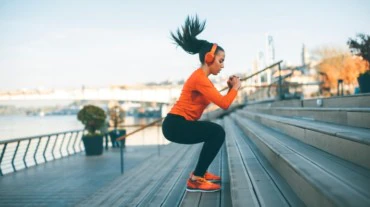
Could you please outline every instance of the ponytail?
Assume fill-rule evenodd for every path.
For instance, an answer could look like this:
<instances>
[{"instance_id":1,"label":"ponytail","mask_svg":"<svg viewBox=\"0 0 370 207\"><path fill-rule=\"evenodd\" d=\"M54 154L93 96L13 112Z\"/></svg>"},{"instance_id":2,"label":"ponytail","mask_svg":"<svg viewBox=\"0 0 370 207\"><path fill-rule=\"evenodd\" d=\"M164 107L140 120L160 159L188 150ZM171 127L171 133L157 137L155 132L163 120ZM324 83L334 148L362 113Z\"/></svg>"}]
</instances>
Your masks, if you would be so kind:
<instances>
[{"instance_id":1,"label":"ponytail","mask_svg":"<svg viewBox=\"0 0 370 207\"><path fill-rule=\"evenodd\" d=\"M205 27L206 21L200 22L198 17L197 14L194 18L189 16L186 18L184 26L181 27L181 30L179 29L178 28L175 34L171 32L171 36L177 45L184 49L187 53L191 54L195 54L199 53L199 59L202 64L204 63L204 58L206 53L210 51L213 45L213 44L205 40L200 40L195 37L200 34L204 29ZM223 50L222 48L218 46L216 52L215 51L216 54L218 50Z\"/></svg>"}]
</instances>

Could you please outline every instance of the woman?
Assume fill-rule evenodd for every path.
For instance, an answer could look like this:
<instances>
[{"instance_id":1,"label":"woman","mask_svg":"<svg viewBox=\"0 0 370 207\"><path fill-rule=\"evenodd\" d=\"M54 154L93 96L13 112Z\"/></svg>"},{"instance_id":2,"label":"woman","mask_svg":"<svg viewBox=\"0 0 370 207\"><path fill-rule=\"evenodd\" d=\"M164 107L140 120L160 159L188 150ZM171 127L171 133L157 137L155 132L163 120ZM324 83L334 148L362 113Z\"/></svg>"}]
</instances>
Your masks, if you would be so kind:
<instances>
[{"instance_id":1,"label":"woman","mask_svg":"<svg viewBox=\"0 0 370 207\"><path fill-rule=\"evenodd\" d=\"M162 126L162 130L165 137L170 141L182 144L194 144L204 142L196 167L187 182L187 191L196 192L215 192L221 189L220 184L213 183L222 181L219 176L206 172L209 166L217 154L223 143L225 138L225 131L221 126L212 122L204 121L197 121L201 116L205 108L212 102L225 110L229 107L237 95L237 91L240 87L240 81L238 77L234 76L230 77L227 83L229 87L228 95L222 96L207 77L210 75L217 75L224 66L225 52L219 45L210 43L204 40L199 40L195 37L204 30L205 22L200 24L197 16L194 18L187 17L185 24L182 28L182 31L177 30L177 34L170 33L175 42L187 52L191 54L199 54L199 59L201 63L201 67L194 71L185 83L179 99L167 115Z\"/></svg>"}]
</instances>

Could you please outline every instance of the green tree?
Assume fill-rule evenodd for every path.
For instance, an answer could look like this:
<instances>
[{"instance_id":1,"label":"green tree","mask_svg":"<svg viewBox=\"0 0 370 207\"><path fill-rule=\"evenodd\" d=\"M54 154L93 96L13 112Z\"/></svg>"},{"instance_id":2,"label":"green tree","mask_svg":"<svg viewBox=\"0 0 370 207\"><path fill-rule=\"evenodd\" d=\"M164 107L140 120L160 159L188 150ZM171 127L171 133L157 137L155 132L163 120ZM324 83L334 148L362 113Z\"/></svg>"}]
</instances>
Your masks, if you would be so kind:
<instances>
[{"instance_id":1,"label":"green tree","mask_svg":"<svg viewBox=\"0 0 370 207\"><path fill-rule=\"evenodd\" d=\"M370 61L370 37L369 35L361 34L357 34L357 37L354 39L350 38L347 43L353 55L354 54L360 56L369 63Z\"/></svg>"}]
</instances>

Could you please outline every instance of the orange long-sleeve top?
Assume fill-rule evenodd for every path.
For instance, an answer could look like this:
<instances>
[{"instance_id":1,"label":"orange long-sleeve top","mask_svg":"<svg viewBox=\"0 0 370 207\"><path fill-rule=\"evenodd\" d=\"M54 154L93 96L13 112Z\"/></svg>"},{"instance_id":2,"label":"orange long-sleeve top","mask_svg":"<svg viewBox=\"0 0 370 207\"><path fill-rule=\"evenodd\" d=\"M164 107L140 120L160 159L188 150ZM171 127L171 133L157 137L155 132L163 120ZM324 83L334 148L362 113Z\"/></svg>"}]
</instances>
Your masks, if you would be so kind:
<instances>
[{"instance_id":1,"label":"orange long-sleeve top","mask_svg":"<svg viewBox=\"0 0 370 207\"><path fill-rule=\"evenodd\" d=\"M203 70L200 68L193 72L184 85L179 99L172 108L169 113L183 116L187 120L198 120L201 116L204 110L211 102L222 108L226 110L231 104L235 98L237 94L237 90L232 89L224 96L221 95L208 78Z\"/></svg>"}]
</instances>

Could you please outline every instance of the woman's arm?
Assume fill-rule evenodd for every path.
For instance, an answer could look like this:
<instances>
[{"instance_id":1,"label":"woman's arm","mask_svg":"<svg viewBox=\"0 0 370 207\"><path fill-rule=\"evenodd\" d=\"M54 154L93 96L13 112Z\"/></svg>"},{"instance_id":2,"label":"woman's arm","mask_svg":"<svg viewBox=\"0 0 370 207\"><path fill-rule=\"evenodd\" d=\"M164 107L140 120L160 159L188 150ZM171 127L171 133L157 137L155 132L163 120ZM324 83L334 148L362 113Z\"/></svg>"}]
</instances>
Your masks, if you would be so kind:
<instances>
[{"instance_id":1,"label":"woman's arm","mask_svg":"<svg viewBox=\"0 0 370 207\"><path fill-rule=\"evenodd\" d=\"M215 104L225 110L228 109L231 104L235 98L237 94L237 89L241 86L239 85L238 87L237 81L232 81L233 86L225 96L222 96L212 83L207 77L199 76L197 81L196 84L196 90L197 90L204 95L207 99Z\"/></svg>"}]
</instances>

